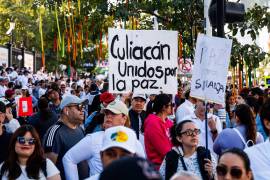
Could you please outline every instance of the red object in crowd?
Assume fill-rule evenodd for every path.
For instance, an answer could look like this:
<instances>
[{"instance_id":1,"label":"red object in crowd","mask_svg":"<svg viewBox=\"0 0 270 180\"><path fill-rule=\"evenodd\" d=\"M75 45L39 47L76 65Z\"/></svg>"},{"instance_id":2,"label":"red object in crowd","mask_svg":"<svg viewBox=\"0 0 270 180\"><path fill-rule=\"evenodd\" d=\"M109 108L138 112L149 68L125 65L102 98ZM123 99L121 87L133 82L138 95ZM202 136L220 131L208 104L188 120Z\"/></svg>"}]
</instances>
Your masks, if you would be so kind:
<instances>
[{"instance_id":1,"label":"red object in crowd","mask_svg":"<svg viewBox=\"0 0 270 180\"><path fill-rule=\"evenodd\" d=\"M32 98L33 97L22 97L19 99L18 114L20 116L31 116L33 113Z\"/></svg>"},{"instance_id":2,"label":"red object in crowd","mask_svg":"<svg viewBox=\"0 0 270 180\"><path fill-rule=\"evenodd\" d=\"M173 125L172 120L171 122L168 118L164 123L158 116L154 114L150 114L145 120L144 127L144 136L145 146L147 157L149 160L157 166L158 170L165 156L172 148L172 144L170 140L170 129Z\"/></svg>"},{"instance_id":3,"label":"red object in crowd","mask_svg":"<svg viewBox=\"0 0 270 180\"><path fill-rule=\"evenodd\" d=\"M115 98L112 94L108 92L105 92L101 94L100 97L100 101L103 102L107 103L108 104L113 101L115 100Z\"/></svg>"}]
</instances>

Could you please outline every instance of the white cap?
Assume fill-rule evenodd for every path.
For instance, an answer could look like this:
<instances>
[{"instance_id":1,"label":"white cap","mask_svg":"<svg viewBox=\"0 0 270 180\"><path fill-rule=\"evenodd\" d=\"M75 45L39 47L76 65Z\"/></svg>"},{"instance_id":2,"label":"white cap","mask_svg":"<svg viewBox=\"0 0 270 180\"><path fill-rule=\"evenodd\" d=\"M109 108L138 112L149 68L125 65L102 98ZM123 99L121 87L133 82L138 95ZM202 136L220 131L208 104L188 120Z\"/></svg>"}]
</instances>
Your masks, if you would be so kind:
<instances>
[{"instance_id":1,"label":"white cap","mask_svg":"<svg viewBox=\"0 0 270 180\"><path fill-rule=\"evenodd\" d=\"M103 110L108 110L116 114L125 114L126 116L130 115L128 113L128 109L126 105L121 101L117 100L116 100L114 101L113 101L107 105L107 107Z\"/></svg>"},{"instance_id":2,"label":"white cap","mask_svg":"<svg viewBox=\"0 0 270 180\"><path fill-rule=\"evenodd\" d=\"M112 127L105 130L105 133L103 138L103 142L102 146L101 151L103 151L110 148L115 147L121 148L130 152L130 153L134 153L136 152L136 148L137 140L135 132L131 129L123 126L115 126L117 127Z\"/></svg>"},{"instance_id":3,"label":"white cap","mask_svg":"<svg viewBox=\"0 0 270 180\"><path fill-rule=\"evenodd\" d=\"M65 107L70 104L78 104L87 103L88 100L86 99L81 99L78 97L74 95L65 95L62 100L60 104L60 108L61 110Z\"/></svg>"},{"instance_id":4,"label":"white cap","mask_svg":"<svg viewBox=\"0 0 270 180\"><path fill-rule=\"evenodd\" d=\"M145 100L146 102L146 98L147 99L145 94L139 94L135 93L132 95L132 99L137 98L141 98Z\"/></svg>"}]
</instances>

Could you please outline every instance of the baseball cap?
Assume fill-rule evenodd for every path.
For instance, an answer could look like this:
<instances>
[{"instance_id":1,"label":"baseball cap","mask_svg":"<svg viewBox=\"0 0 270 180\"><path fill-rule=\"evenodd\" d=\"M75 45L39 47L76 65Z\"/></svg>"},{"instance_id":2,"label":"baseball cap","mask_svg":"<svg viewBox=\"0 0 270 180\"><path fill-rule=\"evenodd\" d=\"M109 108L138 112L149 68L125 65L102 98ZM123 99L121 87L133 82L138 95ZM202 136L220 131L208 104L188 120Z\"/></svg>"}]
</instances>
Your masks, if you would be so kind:
<instances>
[{"instance_id":1,"label":"baseball cap","mask_svg":"<svg viewBox=\"0 0 270 180\"><path fill-rule=\"evenodd\" d=\"M147 99L145 94L139 94L135 93L132 95L132 99L137 98L141 98L145 100L146 102L146 98Z\"/></svg>"},{"instance_id":2,"label":"baseball cap","mask_svg":"<svg viewBox=\"0 0 270 180\"><path fill-rule=\"evenodd\" d=\"M118 147L128 151L131 153L135 153L136 151L136 144L137 140L136 135L132 129L122 126L117 126L106 129L105 131L103 139L103 144L101 150L102 151L106 150L113 147Z\"/></svg>"},{"instance_id":3,"label":"baseball cap","mask_svg":"<svg viewBox=\"0 0 270 180\"><path fill-rule=\"evenodd\" d=\"M122 180L160 180L162 179L158 171L156 171L153 164L152 164L148 161L147 160L140 157L124 157L114 161L106 167L100 175L100 176L99 180L115 180L113 179Z\"/></svg>"},{"instance_id":4,"label":"baseball cap","mask_svg":"<svg viewBox=\"0 0 270 180\"><path fill-rule=\"evenodd\" d=\"M114 96L110 93L109 92L105 92L101 94L100 97L100 101L102 102L109 103L115 100Z\"/></svg>"},{"instance_id":5,"label":"baseball cap","mask_svg":"<svg viewBox=\"0 0 270 180\"><path fill-rule=\"evenodd\" d=\"M65 107L70 104L83 104L87 103L88 100L86 99L81 99L78 97L74 95L65 95L62 100L60 104L60 108L61 110Z\"/></svg>"},{"instance_id":6,"label":"baseball cap","mask_svg":"<svg viewBox=\"0 0 270 180\"><path fill-rule=\"evenodd\" d=\"M128 116L128 109L126 105L121 101L117 100L116 100L108 104L108 106L103 110L108 110L116 114L126 114L124 115Z\"/></svg>"}]
</instances>

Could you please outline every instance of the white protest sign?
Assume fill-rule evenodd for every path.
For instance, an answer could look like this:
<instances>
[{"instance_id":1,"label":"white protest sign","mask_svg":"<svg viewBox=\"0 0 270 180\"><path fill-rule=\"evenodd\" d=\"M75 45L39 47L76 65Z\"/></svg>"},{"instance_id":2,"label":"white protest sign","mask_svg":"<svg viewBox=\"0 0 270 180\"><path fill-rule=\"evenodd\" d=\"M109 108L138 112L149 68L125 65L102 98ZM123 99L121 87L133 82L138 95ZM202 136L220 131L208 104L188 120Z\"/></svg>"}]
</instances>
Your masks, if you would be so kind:
<instances>
[{"instance_id":1,"label":"white protest sign","mask_svg":"<svg viewBox=\"0 0 270 180\"><path fill-rule=\"evenodd\" d=\"M177 90L177 58L178 50L177 45L178 39L176 31L141 30L109 29L109 38L108 40L109 44L108 48L109 52L109 91L112 93L122 93L131 92L153 94L157 94L161 92L171 94L176 94Z\"/></svg>"},{"instance_id":2,"label":"white protest sign","mask_svg":"<svg viewBox=\"0 0 270 180\"><path fill-rule=\"evenodd\" d=\"M226 80L228 71L228 67L230 58L232 44L232 40L228 39L221 38L215 37L210 37L203 34L200 34L197 39L196 49L195 56L195 61L193 69L192 79L191 86L191 96L201 99L214 102L220 104L224 104L225 100Z\"/></svg>"}]
</instances>

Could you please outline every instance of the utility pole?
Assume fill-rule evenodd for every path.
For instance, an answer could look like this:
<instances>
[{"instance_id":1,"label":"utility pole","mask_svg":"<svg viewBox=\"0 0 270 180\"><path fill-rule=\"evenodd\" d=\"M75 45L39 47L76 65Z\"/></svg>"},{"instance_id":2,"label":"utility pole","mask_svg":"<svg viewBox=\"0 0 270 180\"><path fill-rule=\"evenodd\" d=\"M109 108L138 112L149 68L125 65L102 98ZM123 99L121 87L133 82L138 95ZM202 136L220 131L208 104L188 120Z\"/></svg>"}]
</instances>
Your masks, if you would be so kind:
<instances>
[{"instance_id":1,"label":"utility pole","mask_svg":"<svg viewBox=\"0 0 270 180\"><path fill-rule=\"evenodd\" d=\"M217 23L216 21L217 27L217 37L219 37L223 38L224 36L224 16L225 18L224 14L225 6L224 8L225 3L224 0L217 0L217 8L216 15L217 19L216 17Z\"/></svg>"}]
</instances>

